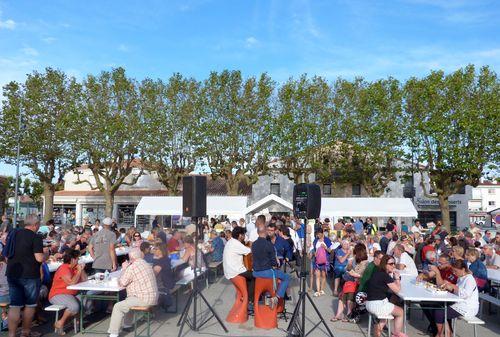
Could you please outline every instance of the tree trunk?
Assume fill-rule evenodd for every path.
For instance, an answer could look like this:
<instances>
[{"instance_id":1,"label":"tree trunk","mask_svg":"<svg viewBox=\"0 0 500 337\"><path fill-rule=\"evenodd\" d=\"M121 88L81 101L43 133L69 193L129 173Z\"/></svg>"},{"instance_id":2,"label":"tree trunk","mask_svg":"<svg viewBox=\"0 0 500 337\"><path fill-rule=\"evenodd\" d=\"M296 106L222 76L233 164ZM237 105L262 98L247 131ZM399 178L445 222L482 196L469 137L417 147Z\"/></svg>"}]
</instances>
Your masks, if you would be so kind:
<instances>
[{"instance_id":1,"label":"tree trunk","mask_svg":"<svg viewBox=\"0 0 500 337\"><path fill-rule=\"evenodd\" d=\"M43 220L44 224L45 223L51 219L52 219L53 214L54 196L55 192L55 188L54 184L44 182L43 184L44 192L43 191L44 199Z\"/></svg>"},{"instance_id":2,"label":"tree trunk","mask_svg":"<svg viewBox=\"0 0 500 337\"><path fill-rule=\"evenodd\" d=\"M448 196L438 195L438 198L440 206L441 211L442 223L444 227L447 231L449 234L451 231L450 216L449 207L449 203Z\"/></svg>"},{"instance_id":3,"label":"tree trunk","mask_svg":"<svg viewBox=\"0 0 500 337\"><path fill-rule=\"evenodd\" d=\"M112 218L113 216L114 197L114 193L109 191L105 191L104 193L105 201L105 217L109 217Z\"/></svg>"},{"instance_id":4,"label":"tree trunk","mask_svg":"<svg viewBox=\"0 0 500 337\"><path fill-rule=\"evenodd\" d=\"M239 191L239 179L237 179L233 177L229 177L226 179L226 183L227 191L229 196L237 196Z\"/></svg>"}]
</instances>

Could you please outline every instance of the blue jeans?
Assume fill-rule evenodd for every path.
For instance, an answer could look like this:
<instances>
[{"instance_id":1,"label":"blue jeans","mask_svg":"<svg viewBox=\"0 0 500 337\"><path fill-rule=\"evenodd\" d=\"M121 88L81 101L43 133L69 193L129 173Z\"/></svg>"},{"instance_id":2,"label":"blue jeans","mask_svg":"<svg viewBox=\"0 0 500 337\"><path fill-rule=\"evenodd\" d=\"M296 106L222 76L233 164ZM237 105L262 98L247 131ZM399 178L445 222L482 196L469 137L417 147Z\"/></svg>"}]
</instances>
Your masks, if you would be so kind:
<instances>
[{"instance_id":1,"label":"blue jeans","mask_svg":"<svg viewBox=\"0 0 500 337\"><path fill-rule=\"evenodd\" d=\"M10 300L11 300L10 307L36 307L41 284L41 279L16 278L12 278L8 277L9 290Z\"/></svg>"},{"instance_id":2,"label":"blue jeans","mask_svg":"<svg viewBox=\"0 0 500 337\"><path fill-rule=\"evenodd\" d=\"M283 298L284 296L290 280L290 276L282 271L278 269L269 269L267 270L257 271L253 271L253 276L257 278L257 277L262 278L267 278L271 279L275 278L281 280L281 281L278 287L277 294L278 297Z\"/></svg>"}]
</instances>

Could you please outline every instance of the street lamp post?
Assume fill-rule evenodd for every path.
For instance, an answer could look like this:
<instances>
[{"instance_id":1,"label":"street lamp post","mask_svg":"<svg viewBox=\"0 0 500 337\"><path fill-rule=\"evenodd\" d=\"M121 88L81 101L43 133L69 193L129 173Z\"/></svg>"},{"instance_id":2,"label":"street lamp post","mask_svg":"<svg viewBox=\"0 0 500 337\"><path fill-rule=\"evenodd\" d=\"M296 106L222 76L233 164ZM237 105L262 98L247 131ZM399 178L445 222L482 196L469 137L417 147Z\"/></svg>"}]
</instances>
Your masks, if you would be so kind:
<instances>
[{"instance_id":1,"label":"street lamp post","mask_svg":"<svg viewBox=\"0 0 500 337\"><path fill-rule=\"evenodd\" d=\"M13 228L17 228L18 225L17 220L19 200L19 180L20 158L20 143L21 139L22 119L22 108L20 108L19 112L18 121L17 146L16 164L15 187L14 205L13 224Z\"/></svg>"}]
</instances>

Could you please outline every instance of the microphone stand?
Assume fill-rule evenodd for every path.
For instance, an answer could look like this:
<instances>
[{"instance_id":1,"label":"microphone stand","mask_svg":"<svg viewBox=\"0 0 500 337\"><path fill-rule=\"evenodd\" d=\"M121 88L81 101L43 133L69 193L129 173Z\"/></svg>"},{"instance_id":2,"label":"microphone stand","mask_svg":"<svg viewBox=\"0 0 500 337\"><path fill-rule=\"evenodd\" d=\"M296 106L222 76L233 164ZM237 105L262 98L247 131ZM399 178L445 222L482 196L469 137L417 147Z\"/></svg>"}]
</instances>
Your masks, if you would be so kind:
<instances>
[{"instance_id":1,"label":"microphone stand","mask_svg":"<svg viewBox=\"0 0 500 337\"><path fill-rule=\"evenodd\" d=\"M211 319L215 317L219 324L227 334L228 331L223 322L213 308L209 303L198 286L198 245L200 233L202 229L201 222L201 218L197 217L192 217L196 225L195 238L195 263L194 272L193 289L182 312L179 320L176 326L181 326L177 337L181 337L185 324L193 331L197 331ZM201 323L197 320L197 305L198 297L199 295L210 311L212 315L207 318ZM191 318L189 317L189 311L192 305L193 309L193 313Z\"/></svg>"}]
</instances>

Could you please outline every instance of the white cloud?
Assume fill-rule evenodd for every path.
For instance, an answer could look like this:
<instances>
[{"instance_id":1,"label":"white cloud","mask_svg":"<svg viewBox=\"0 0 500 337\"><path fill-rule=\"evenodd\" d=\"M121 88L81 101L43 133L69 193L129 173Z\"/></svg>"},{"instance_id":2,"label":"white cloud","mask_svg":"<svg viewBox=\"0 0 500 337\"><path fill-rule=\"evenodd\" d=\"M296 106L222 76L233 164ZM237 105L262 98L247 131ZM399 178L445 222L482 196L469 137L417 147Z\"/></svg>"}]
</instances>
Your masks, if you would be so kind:
<instances>
[{"instance_id":1,"label":"white cloud","mask_svg":"<svg viewBox=\"0 0 500 337\"><path fill-rule=\"evenodd\" d=\"M35 57L39 55L39 53L36 49L30 47L26 47L21 49L21 51L27 56L31 56Z\"/></svg>"},{"instance_id":2,"label":"white cloud","mask_svg":"<svg viewBox=\"0 0 500 337\"><path fill-rule=\"evenodd\" d=\"M130 49L127 45L123 44L121 44L118 46L118 50L122 52L126 52L130 51Z\"/></svg>"},{"instance_id":3,"label":"white cloud","mask_svg":"<svg viewBox=\"0 0 500 337\"><path fill-rule=\"evenodd\" d=\"M12 30L16 27L16 23L15 21L11 19L8 19L4 21L0 20L0 29L7 29Z\"/></svg>"},{"instance_id":4,"label":"white cloud","mask_svg":"<svg viewBox=\"0 0 500 337\"><path fill-rule=\"evenodd\" d=\"M259 41L255 37L251 36L245 39L245 47L249 49L253 48L259 45Z\"/></svg>"},{"instance_id":5,"label":"white cloud","mask_svg":"<svg viewBox=\"0 0 500 337\"><path fill-rule=\"evenodd\" d=\"M42 41L48 44L50 44L56 41L57 39L54 37L49 37L51 36L43 38L42 37Z\"/></svg>"}]
</instances>

